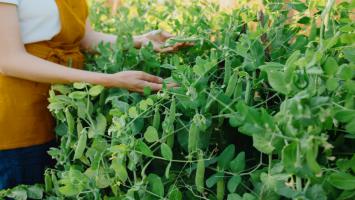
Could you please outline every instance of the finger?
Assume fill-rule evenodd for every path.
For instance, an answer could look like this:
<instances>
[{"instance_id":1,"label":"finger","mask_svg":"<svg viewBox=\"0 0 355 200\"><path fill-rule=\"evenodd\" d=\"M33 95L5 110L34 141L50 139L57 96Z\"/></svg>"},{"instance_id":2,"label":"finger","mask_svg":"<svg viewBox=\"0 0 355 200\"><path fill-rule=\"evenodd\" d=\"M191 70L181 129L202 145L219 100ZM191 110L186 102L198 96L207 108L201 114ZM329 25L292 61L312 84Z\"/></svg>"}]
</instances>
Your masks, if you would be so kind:
<instances>
[{"instance_id":1,"label":"finger","mask_svg":"<svg viewBox=\"0 0 355 200\"><path fill-rule=\"evenodd\" d=\"M161 48L157 50L158 52L162 53L166 53L173 52L177 50L177 47L176 49L173 45L172 47L168 47L161 49Z\"/></svg>"},{"instance_id":2,"label":"finger","mask_svg":"<svg viewBox=\"0 0 355 200\"><path fill-rule=\"evenodd\" d=\"M169 83L168 85L167 83L167 88L175 88L179 86L177 83Z\"/></svg>"},{"instance_id":3,"label":"finger","mask_svg":"<svg viewBox=\"0 0 355 200\"><path fill-rule=\"evenodd\" d=\"M170 47L162 48L155 50L158 52L162 53L175 52L182 48L186 47L190 47L195 45L192 43L176 43L176 44Z\"/></svg>"},{"instance_id":4,"label":"finger","mask_svg":"<svg viewBox=\"0 0 355 200\"><path fill-rule=\"evenodd\" d=\"M146 81L144 82L146 83L144 83L146 87L150 87L153 91L158 91L162 89L163 85L162 84L154 83Z\"/></svg>"},{"instance_id":5,"label":"finger","mask_svg":"<svg viewBox=\"0 0 355 200\"><path fill-rule=\"evenodd\" d=\"M162 31L161 34L163 37L168 39L174 37L176 37L170 33L166 31Z\"/></svg>"},{"instance_id":6,"label":"finger","mask_svg":"<svg viewBox=\"0 0 355 200\"><path fill-rule=\"evenodd\" d=\"M143 72L143 75L142 80L154 83L159 83L160 85L163 81L163 79L157 76L156 76L146 73Z\"/></svg>"}]
</instances>

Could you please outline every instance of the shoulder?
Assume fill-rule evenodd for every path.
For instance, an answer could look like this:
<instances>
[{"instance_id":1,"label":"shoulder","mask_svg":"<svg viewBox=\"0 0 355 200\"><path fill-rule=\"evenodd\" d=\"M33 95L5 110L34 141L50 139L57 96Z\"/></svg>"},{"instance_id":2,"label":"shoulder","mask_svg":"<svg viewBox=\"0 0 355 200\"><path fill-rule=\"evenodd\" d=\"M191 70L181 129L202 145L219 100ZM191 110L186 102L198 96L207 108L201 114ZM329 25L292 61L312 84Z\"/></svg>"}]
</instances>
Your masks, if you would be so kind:
<instances>
[{"instance_id":1,"label":"shoulder","mask_svg":"<svg viewBox=\"0 0 355 200\"><path fill-rule=\"evenodd\" d=\"M19 4L21 0L0 0L0 3L5 3L17 5Z\"/></svg>"}]
</instances>

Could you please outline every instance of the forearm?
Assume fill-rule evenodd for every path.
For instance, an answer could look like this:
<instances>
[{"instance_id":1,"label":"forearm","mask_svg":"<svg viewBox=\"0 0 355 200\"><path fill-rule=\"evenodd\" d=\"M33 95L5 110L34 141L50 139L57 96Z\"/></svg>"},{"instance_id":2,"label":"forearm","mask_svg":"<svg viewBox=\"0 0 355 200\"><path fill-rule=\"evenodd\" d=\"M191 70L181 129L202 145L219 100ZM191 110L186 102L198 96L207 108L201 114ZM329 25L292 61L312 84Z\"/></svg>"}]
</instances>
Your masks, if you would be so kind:
<instances>
[{"instance_id":1,"label":"forearm","mask_svg":"<svg viewBox=\"0 0 355 200\"><path fill-rule=\"evenodd\" d=\"M110 87L110 75L106 74L98 73L75 69L67 67L44 60L31 55L27 53L22 53L15 56L7 58L5 62L4 59L0 64L0 69L2 74L9 76L42 83L62 83L85 82L94 84L98 84Z\"/></svg>"},{"instance_id":2,"label":"forearm","mask_svg":"<svg viewBox=\"0 0 355 200\"><path fill-rule=\"evenodd\" d=\"M93 31L90 27L87 27L85 36L84 37L81 43L82 48L89 51L94 51L97 46L102 42L107 43L114 45L116 44L117 36L112 34L108 34L100 32ZM141 48L143 42L142 39L143 39L142 36L133 36L134 47L137 48Z\"/></svg>"}]
</instances>

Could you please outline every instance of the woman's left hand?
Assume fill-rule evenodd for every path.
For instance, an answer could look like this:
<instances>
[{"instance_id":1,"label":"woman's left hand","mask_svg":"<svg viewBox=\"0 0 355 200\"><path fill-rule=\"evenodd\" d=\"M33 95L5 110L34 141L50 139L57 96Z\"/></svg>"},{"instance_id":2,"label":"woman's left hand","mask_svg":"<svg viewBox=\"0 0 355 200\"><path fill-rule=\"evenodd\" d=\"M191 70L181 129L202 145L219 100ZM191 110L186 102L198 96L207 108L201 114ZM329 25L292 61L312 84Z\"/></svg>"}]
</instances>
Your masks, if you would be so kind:
<instances>
[{"instance_id":1,"label":"woman's left hand","mask_svg":"<svg viewBox=\"0 0 355 200\"><path fill-rule=\"evenodd\" d=\"M154 50L158 52L173 52L178 50L183 47L188 46L192 46L184 43L178 43L173 46L165 47L166 42L169 38L173 38L175 36L163 30L154 30L140 36L138 36L141 44L141 46L145 46L149 44L150 43L152 43Z\"/></svg>"}]
</instances>

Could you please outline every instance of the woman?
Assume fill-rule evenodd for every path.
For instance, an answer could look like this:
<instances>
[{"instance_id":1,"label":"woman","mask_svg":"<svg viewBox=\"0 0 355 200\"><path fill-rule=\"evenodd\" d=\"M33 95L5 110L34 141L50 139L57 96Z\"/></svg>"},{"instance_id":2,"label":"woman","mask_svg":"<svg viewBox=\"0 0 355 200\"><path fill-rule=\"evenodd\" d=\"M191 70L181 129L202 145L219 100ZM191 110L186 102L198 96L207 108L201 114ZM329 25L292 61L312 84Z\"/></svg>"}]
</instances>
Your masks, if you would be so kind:
<instances>
[{"instance_id":1,"label":"woman","mask_svg":"<svg viewBox=\"0 0 355 200\"><path fill-rule=\"evenodd\" d=\"M108 87L116 87L141 92L146 85L156 91L162 89L162 79L146 73L137 71L125 71L110 75L81 70L84 59L80 49L89 50L102 41L114 44L117 36L94 32L87 21L87 6L85 0L0 0L0 144L0 189L8 188L21 184L32 184L41 182L45 167L50 164L50 159L46 152L53 142L54 138L52 117L46 108L48 104L47 100L50 83L62 83L85 82L102 85ZM173 51L180 45L166 49L161 49L162 45L171 35L160 31L154 31L147 34L134 37L134 42L137 49L151 41L156 51ZM73 68L65 67L69 62Z\"/></svg>"}]
</instances>

